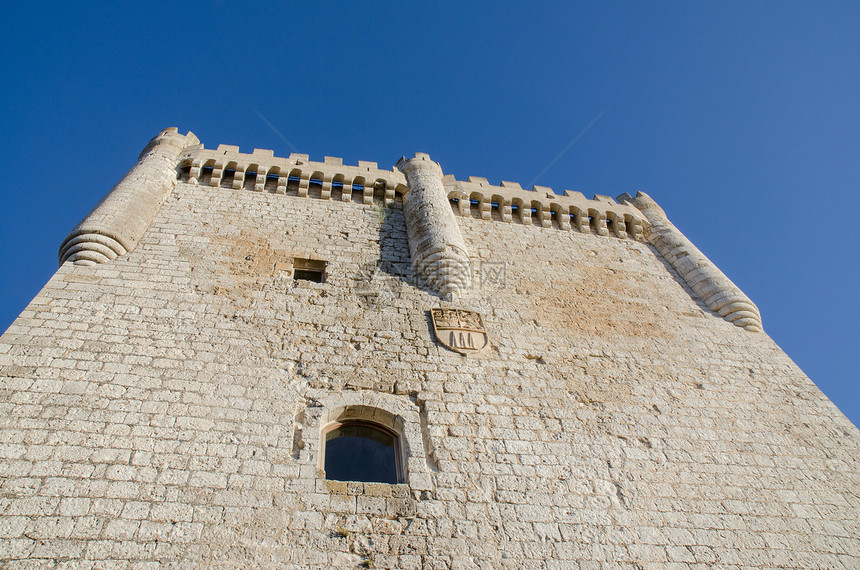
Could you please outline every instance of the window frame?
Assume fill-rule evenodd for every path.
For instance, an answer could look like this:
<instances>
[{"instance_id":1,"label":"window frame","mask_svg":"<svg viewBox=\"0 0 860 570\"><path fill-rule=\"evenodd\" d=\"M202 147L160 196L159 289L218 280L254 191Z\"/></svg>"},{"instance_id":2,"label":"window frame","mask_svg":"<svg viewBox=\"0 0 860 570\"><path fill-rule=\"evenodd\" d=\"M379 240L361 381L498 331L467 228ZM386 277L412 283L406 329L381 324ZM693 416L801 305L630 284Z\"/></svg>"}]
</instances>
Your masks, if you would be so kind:
<instances>
[{"instance_id":1,"label":"window frame","mask_svg":"<svg viewBox=\"0 0 860 570\"><path fill-rule=\"evenodd\" d=\"M325 466L327 455L327 449L328 434L335 430L345 426L360 426L374 429L392 437L394 452L395 484L406 484L406 478L403 444L401 434L389 427L374 421L361 418L346 418L333 421L325 425L321 431L321 442L320 449L322 469L325 480L332 481L341 481L338 479L330 479L325 471ZM368 483L392 484L379 481L362 481Z\"/></svg>"},{"instance_id":2,"label":"window frame","mask_svg":"<svg viewBox=\"0 0 860 570\"><path fill-rule=\"evenodd\" d=\"M292 277L294 281L302 281L320 283L325 283L327 275L328 261L324 260L309 258L293 258L292 263Z\"/></svg>"}]
</instances>

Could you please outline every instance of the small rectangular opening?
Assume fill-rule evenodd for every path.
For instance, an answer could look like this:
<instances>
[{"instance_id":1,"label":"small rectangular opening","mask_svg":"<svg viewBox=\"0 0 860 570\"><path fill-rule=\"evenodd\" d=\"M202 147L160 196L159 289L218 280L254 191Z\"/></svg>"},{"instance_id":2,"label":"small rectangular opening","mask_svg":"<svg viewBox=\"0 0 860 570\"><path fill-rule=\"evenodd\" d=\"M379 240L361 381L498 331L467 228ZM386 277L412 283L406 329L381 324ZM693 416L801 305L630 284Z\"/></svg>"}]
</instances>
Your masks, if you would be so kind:
<instances>
[{"instance_id":1,"label":"small rectangular opening","mask_svg":"<svg viewBox=\"0 0 860 570\"><path fill-rule=\"evenodd\" d=\"M293 278L296 280L302 280L323 283L325 279L326 261L297 258L293 260Z\"/></svg>"}]
</instances>

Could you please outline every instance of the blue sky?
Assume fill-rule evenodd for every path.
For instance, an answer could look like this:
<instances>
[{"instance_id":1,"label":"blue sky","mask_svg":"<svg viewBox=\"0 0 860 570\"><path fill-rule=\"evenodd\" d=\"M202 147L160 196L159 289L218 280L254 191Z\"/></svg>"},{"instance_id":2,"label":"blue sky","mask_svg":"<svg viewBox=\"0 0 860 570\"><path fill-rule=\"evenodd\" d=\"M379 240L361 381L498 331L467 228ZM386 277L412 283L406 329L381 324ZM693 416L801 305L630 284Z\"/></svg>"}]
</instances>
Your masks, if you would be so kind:
<instances>
[{"instance_id":1,"label":"blue sky","mask_svg":"<svg viewBox=\"0 0 860 570\"><path fill-rule=\"evenodd\" d=\"M295 149L318 160L327 155L391 165L402 155L426 151L451 174L532 183L554 187L610 196L644 189L661 204L673 222L760 306L766 330L855 424L860 424L860 299L860 232L856 229L860 167L860 2L807 2L460 2L240 3L191 2L111 4L86 9L72 3L16 4L5 13L6 29L0 42L5 78L2 86L4 179L0 231L0 331L13 320L57 268L56 251L62 238L130 167L147 141L165 126L194 131L208 147L224 144L273 149L283 157ZM592 127L547 170L548 164L597 118Z\"/></svg>"}]
</instances>

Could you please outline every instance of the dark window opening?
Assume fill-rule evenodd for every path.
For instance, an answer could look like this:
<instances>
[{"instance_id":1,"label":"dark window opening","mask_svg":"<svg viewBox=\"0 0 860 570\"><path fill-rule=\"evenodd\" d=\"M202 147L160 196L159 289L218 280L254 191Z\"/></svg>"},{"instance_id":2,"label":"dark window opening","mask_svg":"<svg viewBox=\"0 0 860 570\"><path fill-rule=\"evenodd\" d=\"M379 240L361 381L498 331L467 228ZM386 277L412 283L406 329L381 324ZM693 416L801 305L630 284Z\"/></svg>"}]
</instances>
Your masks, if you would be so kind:
<instances>
[{"instance_id":1,"label":"dark window opening","mask_svg":"<svg viewBox=\"0 0 860 570\"><path fill-rule=\"evenodd\" d=\"M394 484L402 482L398 436L392 432L375 424L363 422L336 423L325 435L325 458L324 467L326 480L374 482Z\"/></svg>"},{"instance_id":2,"label":"dark window opening","mask_svg":"<svg viewBox=\"0 0 860 570\"><path fill-rule=\"evenodd\" d=\"M214 168L211 166L206 166L202 168L201 173L199 179L199 185L209 185L210 183Z\"/></svg>"},{"instance_id":3,"label":"dark window opening","mask_svg":"<svg viewBox=\"0 0 860 570\"><path fill-rule=\"evenodd\" d=\"M220 187L231 188L233 184L233 182L236 172L233 168L227 168L222 171L222 176L220 182Z\"/></svg>"},{"instance_id":4,"label":"dark window opening","mask_svg":"<svg viewBox=\"0 0 860 570\"><path fill-rule=\"evenodd\" d=\"M302 280L320 283L325 282L325 278L326 262L321 260L303 259L293 259L293 278L296 280Z\"/></svg>"},{"instance_id":5,"label":"dark window opening","mask_svg":"<svg viewBox=\"0 0 860 570\"><path fill-rule=\"evenodd\" d=\"M352 193L351 191L352 200L359 203L363 203L364 184L360 182L353 182L352 187Z\"/></svg>"}]
</instances>

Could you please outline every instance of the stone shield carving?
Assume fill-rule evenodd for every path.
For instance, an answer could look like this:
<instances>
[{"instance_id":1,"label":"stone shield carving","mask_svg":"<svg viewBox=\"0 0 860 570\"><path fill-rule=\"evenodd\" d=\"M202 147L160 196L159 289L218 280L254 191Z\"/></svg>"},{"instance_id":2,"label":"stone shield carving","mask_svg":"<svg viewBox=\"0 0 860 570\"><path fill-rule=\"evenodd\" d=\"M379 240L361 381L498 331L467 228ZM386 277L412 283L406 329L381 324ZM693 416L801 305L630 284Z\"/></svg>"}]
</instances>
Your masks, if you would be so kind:
<instances>
[{"instance_id":1,"label":"stone shield carving","mask_svg":"<svg viewBox=\"0 0 860 570\"><path fill-rule=\"evenodd\" d=\"M459 309L448 309L439 308L430 310L436 339L446 348L464 355L477 352L488 346L489 340L480 313Z\"/></svg>"}]
</instances>

